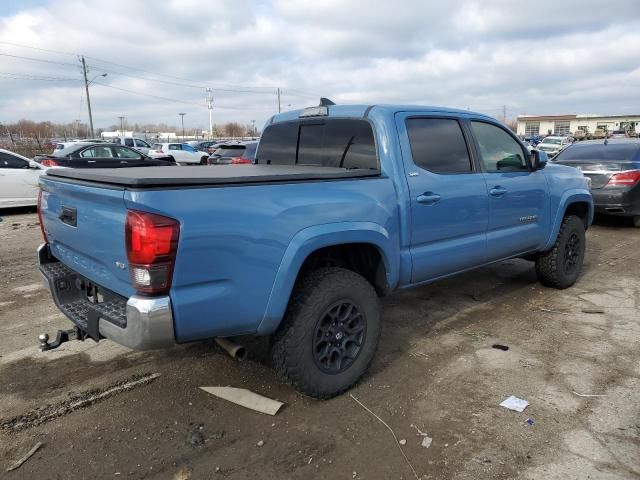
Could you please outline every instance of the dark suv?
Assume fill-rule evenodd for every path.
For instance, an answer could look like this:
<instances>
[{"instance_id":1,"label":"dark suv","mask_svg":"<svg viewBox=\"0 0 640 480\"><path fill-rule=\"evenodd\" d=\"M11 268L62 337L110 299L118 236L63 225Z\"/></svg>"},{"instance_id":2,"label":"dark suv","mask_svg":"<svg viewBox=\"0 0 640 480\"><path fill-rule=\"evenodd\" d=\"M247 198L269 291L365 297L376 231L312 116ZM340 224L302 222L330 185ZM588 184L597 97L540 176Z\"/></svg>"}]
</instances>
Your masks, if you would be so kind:
<instances>
[{"instance_id":1,"label":"dark suv","mask_svg":"<svg viewBox=\"0 0 640 480\"><path fill-rule=\"evenodd\" d=\"M257 141L234 144L219 145L217 150L209 157L209 165L235 164L250 164L254 163L255 155L258 143Z\"/></svg>"}]
</instances>

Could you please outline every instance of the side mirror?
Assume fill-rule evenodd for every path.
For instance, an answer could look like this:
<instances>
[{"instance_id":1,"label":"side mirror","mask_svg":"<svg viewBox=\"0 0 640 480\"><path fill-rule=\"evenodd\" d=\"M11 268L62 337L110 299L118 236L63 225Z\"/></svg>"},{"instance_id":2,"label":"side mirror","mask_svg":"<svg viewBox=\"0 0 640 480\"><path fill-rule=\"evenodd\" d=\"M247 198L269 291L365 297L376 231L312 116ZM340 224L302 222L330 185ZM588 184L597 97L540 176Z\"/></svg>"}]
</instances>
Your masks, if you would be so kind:
<instances>
[{"instance_id":1,"label":"side mirror","mask_svg":"<svg viewBox=\"0 0 640 480\"><path fill-rule=\"evenodd\" d=\"M548 157L546 153L540 150L535 149L531 151L531 163L534 171L543 169L546 165L548 161Z\"/></svg>"}]
</instances>

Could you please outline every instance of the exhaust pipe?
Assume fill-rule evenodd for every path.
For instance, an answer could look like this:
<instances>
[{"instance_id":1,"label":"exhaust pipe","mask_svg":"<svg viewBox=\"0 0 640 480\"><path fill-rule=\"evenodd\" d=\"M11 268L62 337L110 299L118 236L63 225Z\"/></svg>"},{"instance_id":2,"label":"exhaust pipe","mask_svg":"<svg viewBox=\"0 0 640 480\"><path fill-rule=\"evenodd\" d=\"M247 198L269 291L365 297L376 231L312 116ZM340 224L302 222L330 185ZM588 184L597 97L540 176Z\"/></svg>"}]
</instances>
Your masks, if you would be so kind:
<instances>
[{"instance_id":1,"label":"exhaust pipe","mask_svg":"<svg viewBox=\"0 0 640 480\"><path fill-rule=\"evenodd\" d=\"M239 361L244 360L247 356L247 351L245 347L237 344L226 338L214 338L215 342L223 349L233 358Z\"/></svg>"}]
</instances>

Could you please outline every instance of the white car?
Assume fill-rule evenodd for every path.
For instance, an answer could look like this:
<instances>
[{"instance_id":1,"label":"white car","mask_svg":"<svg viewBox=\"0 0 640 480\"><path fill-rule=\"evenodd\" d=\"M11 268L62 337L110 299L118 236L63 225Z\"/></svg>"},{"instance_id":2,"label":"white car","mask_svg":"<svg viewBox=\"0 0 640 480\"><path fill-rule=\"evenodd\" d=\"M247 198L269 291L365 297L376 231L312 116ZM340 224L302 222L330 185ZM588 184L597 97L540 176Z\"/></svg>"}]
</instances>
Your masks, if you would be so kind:
<instances>
[{"instance_id":1,"label":"white car","mask_svg":"<svg viewBox=\"0 0 640 480\"><path fill-rule=\"evenodd\" d=\"M126 137L123 139L117 137L112 140L113 143L121 144L129 147L141 152L147 156L151 147L147 142L139 138Z\"/></svg>"},{"instance_id":2,"label":"white car","mask_svg":"<svg viewBox=\"0 0 640 480\"><path fill-rule=\"evenodd\" d=\"M208 163L209 153L198 151L189 145L184 143L155 143L148 153L151 158L172 160L181 165L189 165L200 164L205 165Z\"/></svg>"},{"instance_id":3,"label":"white car","mask_svg":"<svg viewBox=\"0 0 640 480\"><path fill-rule=\"evenodd\" d=\"M555 157L559 152L563 150L574 142L574 138L569 136L548 136L543 139L535 148L538 150L544 151L548 155L549 159Z\"/></svg>"},{"instance_id":4,"label":"white car","mask_svg":"<svg viewBox=\"0 0 640 480\"><path fill-rule=\"evenodd\" d=\"M0 208L35 206L37 203L38 183L40 175L46 170L46 168L27 158L4 149L0 149Z\"/></svg>"}]
</instances>

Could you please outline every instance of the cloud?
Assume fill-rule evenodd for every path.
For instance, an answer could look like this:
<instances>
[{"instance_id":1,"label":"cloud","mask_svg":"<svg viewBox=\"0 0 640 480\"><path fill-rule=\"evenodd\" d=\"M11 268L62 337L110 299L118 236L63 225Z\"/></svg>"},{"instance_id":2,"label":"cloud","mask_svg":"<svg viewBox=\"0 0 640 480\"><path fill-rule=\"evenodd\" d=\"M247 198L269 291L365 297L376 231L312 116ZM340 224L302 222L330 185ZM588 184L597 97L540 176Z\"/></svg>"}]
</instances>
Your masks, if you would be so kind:
<instances>
[{"instance_id":1,"label":"cloud","mask_svg":"<svg viewBox=\"0 0 640 480\"><path fill-rule=\"evenodd\" d=\"M341 103L416 103L469 108L498 116L505 105L509 113L629 113L640 104L640 2L623 0L610 7L596 1L536 2L496 0L451 2L408 0L396 2L275 0L269 3L246 0L175 0L170 2L47 0L0 12L0 41L33 46L41 51L0 43L0 58L0 121L24 119L63 121L86 117L76 53L86 54L91 76L108 72L90 88L96 126L115 124L117 115L126 115L129 122L161 122L178 125L177 112L186 111L185 125L203 127L208 124L204 87L215 88L214 114L217 121L263 122L277 110L276 87L281 87L283 108L298 108L316 103L319 96L327 96ZM6 78L10 74L49 76L49 81ZM21 59L14 56L37 58L48 62Z\"/></svg>"}]
</instances>

